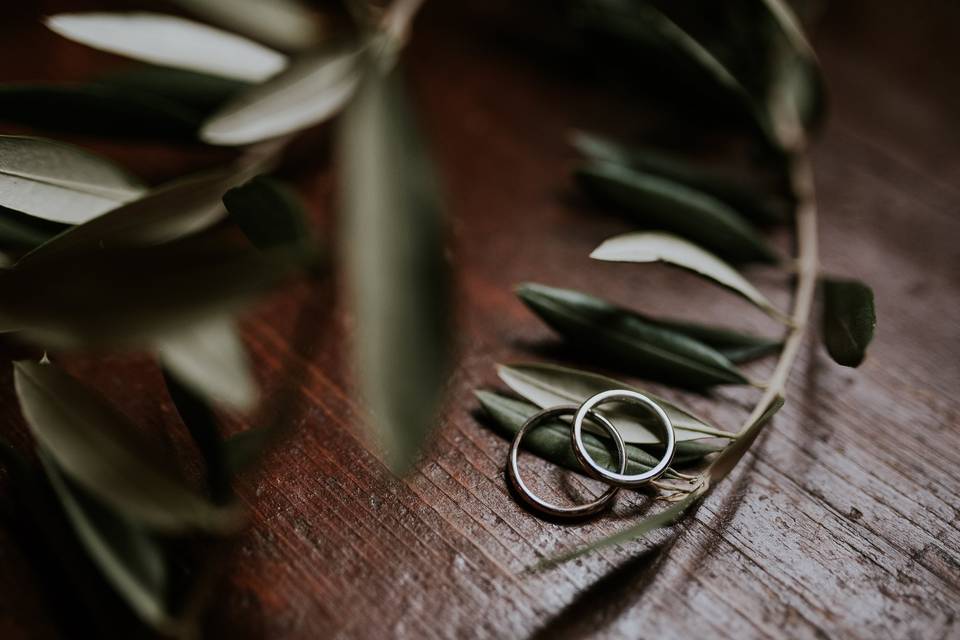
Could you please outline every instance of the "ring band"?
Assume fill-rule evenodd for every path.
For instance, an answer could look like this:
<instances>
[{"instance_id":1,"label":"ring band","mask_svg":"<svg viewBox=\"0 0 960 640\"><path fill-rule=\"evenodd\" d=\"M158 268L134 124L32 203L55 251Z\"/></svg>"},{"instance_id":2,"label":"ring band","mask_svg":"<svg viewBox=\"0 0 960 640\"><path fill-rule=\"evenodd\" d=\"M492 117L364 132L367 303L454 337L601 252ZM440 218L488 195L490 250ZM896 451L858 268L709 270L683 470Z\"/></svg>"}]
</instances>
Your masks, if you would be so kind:
<instances>
[{"instance_id":1,"label":"ring band","mask_svg":"<svg viewBox=\"0 0 960 640\"><path fill-rule=\"evenodd\" d=\"M659 405L643 394L629 390L609 390L595 395L580 405L574 420L572 432L573 448L578 459L590 475L615 486L628 487L635 487L657 479L667 470L673 459L676 448L676 439L673 424L665 412ZM665 451L658 464L644 473L633 475L624 475L622 468L619 473L611 472L596 463L587 451L583 441L583 422L589 414L594 421L599 415L593 410L600 405L611 401L622 401L643 406L653 412L664 429Z\"/></svg>"},{"instance_id":2,"label":"ring band","mask_svg":"<svg viewBox=\"0 0 960 640\"><path fill-rule=\"evenodd\" d=\"M611 486L595 500L585 504L568 507L559 506L546 501L535 494L527 487L520 476L518 464L519 447L524 436L549 419L565 415L579 415L576 405L561 405L540 411L529 418L522 426L515 436L510 449L507 468L508 475L513 486L525 502L535 510L557 517L570 518L591 515L600 511L606 506L619 490L619 486ZM584 420L589 415L590 419L600 425L610 436L616 445L620 475L626 470L627 455L624 443L620 434L610 421L597 413L588 410L583 412Z\"/></svg>"}]
</instances>

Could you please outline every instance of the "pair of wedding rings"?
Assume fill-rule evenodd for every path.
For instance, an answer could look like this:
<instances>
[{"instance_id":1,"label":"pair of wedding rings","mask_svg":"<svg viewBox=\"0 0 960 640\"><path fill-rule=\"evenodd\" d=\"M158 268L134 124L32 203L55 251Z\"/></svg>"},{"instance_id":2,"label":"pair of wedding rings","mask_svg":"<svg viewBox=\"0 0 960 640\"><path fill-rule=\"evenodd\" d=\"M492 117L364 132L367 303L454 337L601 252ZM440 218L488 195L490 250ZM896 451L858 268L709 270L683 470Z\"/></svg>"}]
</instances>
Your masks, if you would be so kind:
<instances>
[{"instance_id":1,"label":"pair of wedding rings","mask_svg":"<svg viewBox=\"0 0 960 640\"><path fill-rule=\"evenodd\" d=\"M611 390L596 394L579 405L561 405L545 409L531 416L516 434L509 452L507 472L513 486L525 503L535 510L556 517L566 518L587 516L599 512L609 504L621 487L633 488L655 480L665 473L672 461L676 450L676 439L673 425L669 417L659 405L643 394L630 390ZM588 503L572 506L560 506L542 499L529 489L520 476L518 462L520 444L526 434L548 421L565 416L573 416L571 433L573 449L578 460L587 474L610 485L608 489L596 499ZM598 410L600 405L612 402L627 403L641 406L652 413L663 432L663 455L655 466L638 474L626 475L628 457L623 438L616 426ZM610 471L596 462L587 449L583 433L585 424L588 420L602 429L612 440L616 448L618 472Z\"/></svg>"}]
</instances>

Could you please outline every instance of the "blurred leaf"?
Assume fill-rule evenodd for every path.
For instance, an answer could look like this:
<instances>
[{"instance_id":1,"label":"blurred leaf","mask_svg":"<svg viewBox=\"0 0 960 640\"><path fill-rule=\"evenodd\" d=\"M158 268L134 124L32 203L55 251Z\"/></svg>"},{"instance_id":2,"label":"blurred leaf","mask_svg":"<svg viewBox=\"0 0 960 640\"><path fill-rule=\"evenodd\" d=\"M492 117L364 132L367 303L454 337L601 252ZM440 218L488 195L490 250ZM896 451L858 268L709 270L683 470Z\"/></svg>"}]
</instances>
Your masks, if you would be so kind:
<instances>
[{"instance_id":1,"label":"blurred leaf","mask_svg":"<svg viewBox=\"0 0 960 640\"><path fill-rule=\"evenodd\" d=\"M312 245L306 211L296 193L277 180L263 176L258 176L250 181L227 192L223 198L231 220L236 223L255 246L260 249L285 248L302 251L312 251Z\"/></svg>"},{"instance_id":2,"label":"blurred leaf","mask_svg":"<svg viewBox=\"0 0 960 640\"><path fill-rule=\"evenodd\" d=\"M220 236L186 238L159 246L104 249L87 253L59 255L43 260L37 260L0 272L0 330L19 331L24 338L48 348L89 348L99 346L144 346L177 334L187 327L237 312L292 274L294 268L285 256L233 245Z\"/></svg>"},{"instance_id":3,"label":"blurred leaf","mask_svg":"<svg viewBox=\"0 0 960 640\"><path fill-rule=\"evenodd\" d=\"M222 452L225 471L232 477L244 471L261 458L266 450L274 443L278 434L276 428L264 427L247 429L225 439L222 444Z\"/></svg>"},{"instance_id":4,"label":"blurred leaf","mask_svg":"<svg viewBox=\"0 0 960 640\"><path fill-rule=\"evenodd\" d=\"M383 71L370 60L362 84L344 117L339 147L342 162L345 241L357 327L355 339L362 387L373 421L387 449L394 471L404 471L413 463L432 427L445 380L449 356L449 276L444 254L444 225L442 209L424 142L420 138L401 83L401 71L396 67Z\"/></svg>"},{"instance_id":5,"label":"blurred leaf","mask_svg":"<svg viewBox=\"0 0 960 640\"><path fill-rule=\"evenodd\" d=\"M644 147L627 147L604 137L584 132L575 132L571 139L572 145L589 160L617 164L663 177L691 188L712 195L740 213L758 222L765 223L783 222L786 217L786 203L777 202L772 198L720 171L701 166L685 158Z\"/></svg>"},{"instance_id":6,"label":"blurred leaf","mask_svg":"<svg viewBox=\"0 0 960 640\"><path fill-rule=\"evenodd\" d=\"M146 188L140 181L111 162L73 146L44 139L19 136L0 136L0 205L30 215L51 221L69 224L83 223L142 195Z\"/></svg>"},{"instance_id":7,"label":"blurred leaf","mask_svg":"<svg viewBox=\"0 0 960 640\"><path fill-rule=\"evenodd\" d=\"M876 317L873 292L867 285L860 281L823 278L822 283L824 297L823 318L823 339L829 353L833 360L839 364L849 367L858 367L865 359L867 349L873 338L876 325Z\"/></svg>"},{"instance_id":8,"label":"blurred leaf","mask_svg":"<svg viewBox=\"0 0 960 640\"><path fill-rule=\"evenodd\" d=\"M719 384L744 384L749 381L723 356L712 348L687 336L648 322L637 314L592 296L575 291L528 283L517 287L517 294L525 304L545 322L572 343L590 353L629 367L634 374L663 379L686 386L701 387Z\"/></svg>"},{"instance_id":9,"label":"blurred leaf","mask_svg":"<svg viewBox=\"0 0 960 640\"><path fill-rule=\"evenodd\" d=\"M169 587L168 567L163 549L158 540L139 527L104 506L68 480L57 467L52 455L41 449L40 456L50 481L76 534L91 558L124 601L146 622L159 631L167 633L183 632L183 624L171 614L167 601L167 591Z\"/></svg>"},{"instance_id":10,"label":"blurred leaf","mask_svg":"<svg viewBox=\"0 0 960 640\"><path fill-rule=\"evenodd\" d=\"M577 176L590 192L628 211L631 216L643 225L666 230L696 242L729 259L740 262L754 261L776 263L779 257L740 214L712 196L667 179L608 162L590 162L577 169Z\"/></svg>"},{"instance_id":11,"label":"blurred leaf","mask_svg":"<svg viewBox=\"0 0 960 640\"><path fill-rule=\"evenodd\" d=\"M53 237L66 229L67 225L51 222L0 206L0 248L28 251L48 241Z\"/></svg>"},{"instance_id":12,"label":"blurred leaf","mask_svg":"<svg viewBox=\"0 0 960 640\"><path fill-rule=\"evenodd\" d=\"M205 122L200 133L202 139L211 144L233 146L249 144L286 135L316 125L333 116L344 107L356 90L358 82L357 59L358 55L355 49L332 48L307 55L294 61L287 70L266 82L253 87L225 105Z\"/></svg>"},{"instance_id":13,"label":"blurred leaf","mask_svg":"<svg viewBox=\"0 0 960 640\"><path fill-rule=\"evenodd\" d=\"M243 164L183 178L150 190L144 196L68 230L24 256L18 263L19 268L37 262L63 258L67 255L169 242L208 227L226 215L221 199L226 191L248 179L263 167L255 163L251 165Z\"/></svg>"},{"instance_id":14,"label":"blurred leaf","mask_svg":"<svg viewBox=\"0 0 960 640\"><path fill-rule=\"evenodd\" d=\"M9 84L0 86L0 122L9 122L33 128L59 132L95 135L121 139L154 140L168 142L172 139L182 141L195 139L202 115L180 105L154 95L135 95L115 87L96 85Z\"/></svg>"},{"instance_id":15,"label":"blurred leaf","mask_svg":"<svg viewBox=\"0 0 960 640\"><path fill-rule=\"evenodd\" d=\"M629 389L642 393L661 406L667 414L675 428L677 442L713 437L732 438L733 434L717 429L689 412L649 392L613 379L578 370L542 364L522 364L512 366L498 365L498 375L509 388L522 397L543 408L564 404L579 404L595 394L612 389ZM661 429L654 415L637 410L636 406L611 403L603 407L604 415L615 423L625 442L636 444L652 444L661 442Z\"/></svg>"},{"instance_id":16,"label":"blurred leaf","mask_svg":"<svg viewBox=\"0 0 960 640\"><path fill-rule=\"evenodd\" d=\"M221 404L239 412L248 412L257 404L259 393L244 346L238 334L233 321L227 316L190 326L159 341L156 346L161 362L166 369L190 389L213 404Z\"/></svg>"},{"instance_id":17,"label":"blurred leaf","mask_svg":"<svg viewBox=\"0 0 960 640\"><path fill-rule=\"evenodd\" d=\"M45 19L46 26L61 36L97 49L158 65L201 72L248 82L261 82L281 71L286 65L286 58L281 54L240 36L176 16L144 12L112 13L92 12L58 14Z\"/></svg>"},{"instance_id":18,"label":"blurred leaf","mask_svg":"<svg viewBox=\"0 0 960 640\"><path fill-rule=\"evenodd\" d=\"M271 0L267 2L260 0L173 0L178 4L199 16L218 24L232 31L242 33L267 44L285 50L301 50L315 47L323 35L311 11L303 4L296 0Z\"/></svg>"},{"instance_id":19,"label":"blurred leaf","mask_svg":"<svg viewBox=\"0 0 960 640\"><path fill-rule=\"evenodd\" d=\"M155 449L139 438L135 428L98 396L51 365L22 362L15 363L15 386L21 408L33 435L62 471L112 510L130 520L157 530L172 532L195 530L223 533L235 530L242 520L237 508L215 506L190 490Z\"/></svg>"},{"instance_id":20,"label":"blurred leaf","mask_svg":"<svg viewBox=\"0 0 960 640\"><path fill-rule=\"evenodd\" d=\"M739 294L776 319L786 323L787 317L780 311L758 290L729 265L710 253L691 243L670 234L657 232L639 232L625 234L606 240L591 253L591 257L599 260L621 262L654 262L661 261L686 269L710 279Z\"/></svg>"},{"instance_id":21,"label":"blurred leaf","mask_svg":"<svg viewBox=\"0 0 960 640\"><path fill-rule=\"evenodd\" d=\"M545 459L582 474L583 469L572 449L569 422L556 421L539 427L525 436L523 443L524 448ZM490 415L498 432L508 440L512 440L525 422L541 409L527 402L506 397L499 394L478 390L475 394L486 412ZM583 437L592 458L605 468L616 469L615 457L612 445L606 443L608 439L602 439L591 433L587 433ZM657 463L659 459L638 446L627 444L628 462L626 474L637 474L648 470ZM690 456L688 451L680 451L688 445L700 443L683 442L674 457L674 465L698 460L708 453L715 452L719 448L707 446L697 450L696 455Z\"/></svg>"},{"instance_id":22,"label":"blurred leaf","mask_svg":"<svg viewBox=\"0 0 960 640\"><path fill-rule=\"evenodd\" d=\"M165 101L179 105L193 113L200 114L206 117L243 91L249 88L251 84L216 76L178 69L143 65L138 65L133 67L111 72L97 78L97 84L128 94L147 96L156 96Z\"/></svg>"}]
</instances>

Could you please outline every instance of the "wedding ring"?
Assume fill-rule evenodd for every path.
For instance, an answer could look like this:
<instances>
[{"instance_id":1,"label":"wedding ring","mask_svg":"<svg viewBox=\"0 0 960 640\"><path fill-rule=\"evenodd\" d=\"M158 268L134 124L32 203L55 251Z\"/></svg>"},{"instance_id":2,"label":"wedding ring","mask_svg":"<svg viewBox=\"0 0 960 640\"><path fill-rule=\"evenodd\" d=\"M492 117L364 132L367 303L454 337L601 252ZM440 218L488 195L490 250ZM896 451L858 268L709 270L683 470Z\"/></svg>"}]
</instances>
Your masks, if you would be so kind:
<instances>
[{"instance_id":1,"label":"wedding ring","mask_svg":"<svg viewBox=\"0 0 960 640\"><path fill-rule=\"evenodd\" d=\"M657 479L667 470L673 459L676 448L676 437L671 420L659 405L643 394L630 390L611 390L596 394L581 404L574 419L572 434L574 452L586 471L595 478L619 487L635 487ZM654 467L644 473L633 475L625 475L623 468L617 473L607 470L595 462L584 445L583 432L584 421L589 414L592 420L603 425L607 420L597 420L600 416L593 409L599 405L614 401L640 405L653 413L663 430L665 449L662 457ZM623 442L618 433L617 442Z\"/></svg>"},{"instance_id":2,"label":"wedding ring","mask_svg":"<svg viewBox=\"0 0 960 640\"><path fill-rule=\"evenodd\" d=\"M618 486L611 486L604 493L594 500L585 504L567 507L555 505L542 499L531 491L522 480L519 471L518 462L519 448L523 437L549 419L578 413L578 408L574 405L561 405L540 411L529 418L522 426L515 436L510 449L507 468L508 475L513 486L521 497L531 508L555 517L570 518L591 515L600 511L607 505L619 490ZM619 465L619 476L626 470L627 455L625 445L619 433L610 421L597 413L588 410L583 412L583 420L588 418L606 431L612 439L616 447Z\"/></svg>"}]
</instances>

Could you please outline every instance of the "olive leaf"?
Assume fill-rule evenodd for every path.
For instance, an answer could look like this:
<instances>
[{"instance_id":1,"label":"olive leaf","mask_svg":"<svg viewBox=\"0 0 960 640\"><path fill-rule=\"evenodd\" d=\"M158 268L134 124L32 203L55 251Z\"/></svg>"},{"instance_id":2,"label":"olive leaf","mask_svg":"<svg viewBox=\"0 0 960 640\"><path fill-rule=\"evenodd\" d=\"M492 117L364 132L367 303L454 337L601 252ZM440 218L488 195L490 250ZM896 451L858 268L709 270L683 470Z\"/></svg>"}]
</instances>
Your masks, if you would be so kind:
<instances>
[{"instance_id":1,"label":"olive leaf","mask_svg":"<svg viewBox=\"0 0 960 640\"><path fill-rule=\"evenodd\" d=\"M406 100L399 67L381 68L377 60L367 59L363 81L342 122L338 146L341 158L345 235L350 287L357 323L355 343L358 358L361 384L374 424L387 448L393 468L399 472L411 466L432 427L447 373L449 325L449 275L444 253L444 223L442 207L427 153Z\"/></svg>"},{"instance_id":2,"label":"olive leaf","mask_svg":"<svg viewBox=\"0 0 960 640\"><path fill-rule=\"evenodd\" d=\"M221 107L229 100L250 87L250 83L228 79L223 77L179 69L142 65L138 65L117 71L112 71L96 78L96 85L129 94L139 95L142 99L154 96L163 101L175 104L201 118L205 118Z\"/></svg>"},{"instance_id":3,"label":"olive leaf","mask_svg":"<svg viewBox=\"0 0 960 640\"><path fill-rule=\"evenodd\" d=\"M67 255L111 248L131 247L163 243L186 236L209 226L227 214L221 199L226 191L248 179L263 168L259 162L241 164L179 179L151 190L142 197L65 231L21 258L17 265L22 267L41 260L57 259Z\"/></svg>"},{"instance_id":4,"label":"olive leaf","mask_svg":"<svg viewBox=\"0 0 960 640\"><path fill-rule=\"evenodd\" d=\"M621 262L653 262L662 261L688 270L708 278L737 293L754 304L772 317L783 322L789 322L788 318L779 310L757 289L729 265L704 249L673 235L660 232L638 232L616 236L605 241L590 254L593 259Z\"/></svg>"},{"instance_id":5,"label":"olive leaf","mask_svg":"<svg viewBox=\"0 0 960 640\"><path fill-rule=\"evenodd\" d=\"M334 115L344 107L356 90L358 82L357 58L358 54L355 48L329 48L302 57L293 62L287 70L268 81L240 94L208 119L201 128L200 137L210 144L230 146L245 145L290 134L320 123Z\"/></svg>"},{"instance_id":6,"label":"olive leaf","mask_svg":"<svg viewBox=\"0 0 960 640\"><path fill-rule=\"evenodd\" d=\"M0 249L18 251L28 251L48 241L56 235L63 232L69 226L59 223L51 222L0 206Z\"/></svg>"},{"instance_id":7,"label":"olive leaf","mask_svg":"<svg viewBox=\"0 0 960 640\"><path fill-rule=\"evenodd\" d=\"M155 95L142 95L132 94L120 88L94 84L79 85L27 84L0 85L0 120L43 130L118 138L126 140L133 139L167 141L172 140L194 140L203 116L177 103Z\"/></svg>"},{"instance_id":8,"label":"olive leaf","mask_svg":"<svg viewBox=\"0 0 960 640\"><path fill-rule=\"evenodd\" d=\"M741 215L713 196L677 182L618 164L607 162L588 162L577 169L577 179L592 193L624 210L642 225L666 230L696 242L731 260L739 262L755 261L773 263L778 261L777 255L750 224Z\"/></svg>"},{"instance_id":9,"label":"olive leaf","mask_svg":"<svg viewBox=\"0 0 960 640\"><path fill-rule=\"evenodd\" d=\"M306 211L297 195L280 181L263 176L258 176L250 181L227 192L223 198L230 219L240 227L254 246L262 249L289 248L295 251L308 252L312 250L312 243Z\"/></svg>"},{"instance_id":10,"label":"olive leaf","mask_svg":"<svg viewBox=\"0 0 960 640\"><path fill-rule=\"evenodd\" d=\"M729 360L712 348L685 335L648 322L639 315L595 297L575 291L529 283L518 286L516 292L522 301L545 322L572 343L602 357L630 368L633 373L649 377L660 377L692 387L701 387L719 384L744 384L748 381Z\"/></svg>"},{"instance_id":11,"label":"olive leaf","mask_svg":"<svg viewBox=\"0 0 960 640\"><path fill-rule=\"evenodd\" d=\"M583 371L543 364L522 364L507 366L499 364L497 368L500 379L517 394L542 408L551 407L560 404L579 404L595 394L612 389L632 389L645 394L664 409L673 424L678 442L714 437L732 438L733 434L715 428L686 410L644 390L638 389L619 381ZM660 428L655 417L636 411L636 407L624 407L612 402L608 408L605 404L604 414L615 422L625 442L636 444L653 444L661 442Z\"/></svg>"},{"instance_id":12,"label":"olive leaf","mask_svg":"<svg viewBox=\"0 0 960 640\"><path fill-rule=\"evenodd\" d=\"M254 408L258 399L258 391L246 352L233 321L228 317L211 319L182 329L157 341L155 345L160 361L168 371L190 389L215 404L220 404L240 412L247 412Z\"/></svg>"},{"instance_id":13,"label":"olive leaf","mask_svg":"<svg viewBox=\"0 0 960 640\"><path fill-rule=\"evenodd\" d=\"M212 235L207 237L191 237L157 246L118 248L75 254L62 254L16 266L0 273L0 331L18 331L23 338L49 348L89 348L99 346L131 347L147 345L195 324L238 312L260 295L276 286L293 273L294 267L287 256L240 246L229 237Z\"/></svg>"},{"instance_id":14,"label":"olive leaf","mask_svg":"<svg viewBox=\"0 0 960 640\"><path fill-rule=\"evenodd\" d=\"M735 364L749 361L775 352L781 348L783 341L745 333L726 328L711 326L690 322L649 317L641 314L637 314L645 321L687 336L711 347Z\"/></svg>"},{"instance_id":15,"label":"olive leaf","mask_svg":"<svg viewBox=\"0 0 960 640\"><path fill-rule=\"evenodd\" d=\"M178 633L183 631L184 625L170 610L167 593L171 586L166 556L160 542L144 530L106 507L69 480L57 467L52 455L40 448L40 457L51 485L62 505L67 518L90 557L116 591L138 616L157 630L166 633Z\"/></svg>"},{"instance_id":16,"label":"olive leaf","mask_svg":"<svg viewBox=\"0 0 960 640\"><path fill-rule=\"evenodd\" d=\"M59 35L94 48L157 65L186 69L248 82L261 82L283 70L287 61L284 55L240 36L176 16L145 12L110 13L102 12L56 14L46 19L46 26Z\"/></svg>"},{"instance_id":17,"label":"olive leaf","mask_svg":"<svg viewBox=\"0 0 960 640\"><path fill-rule=\"evenodd\" d=\"M848 367L858 367L866 357L866 350L873 338L876 325L873 291L862 281L824 278L821 283L824 297L823 314L823 340L832 359L839 364Z\"/></svg>"},{"instance_id":18,"label":"olive leaf","mask_svg":"<svg viewBox=\"0 0 960 640\"><path fill-rule=\"evenodd\" d=\"M237 507L216 507L188 488L163 458L149 445L138 438L135 428L97 395L51 365L17 361L15 365L15 388L25 418L32 433L60 470L115 512L132 521L157 530L171 532L194 530L222 533L236 530L242 519Z\"/></svg>"},{"instance_id":19,"label":"olive leaf","mask_svg":"<svg viewBox=\"0 0 960 640\"><path fill-rule=\"evenodd\" d=\"M74 146L45 139L21 136L0 136L0 205L45 220L68 224L80 224L141 196L146 189L142 182L111 162Z\"/></svg>"},{"instance_id":20,"label":"olive leaf","mask_svg":"<svg viewBox=\"0 0 960 640\"><path fill-rule=\"evenodd\" d=\"M297 0L271 0L267 2L260 0L173 0L178 4L195 14L234 31L241 33L283 50L301 50L315 47L322 35L320 28L310 10L302 3Z\"/></svg>"},{"instance_id":21,"label":"olive leaf","mask_svg":"<svg viewBox=\"0 0 960 640\"><path fill-rule=\"evenodd\" d=\"M571 447L570 424L559 419L550 424L544 425L525 436L523 444L531 452L554 463L578 472L583 472L583 467L576 458ZM490 416L497 431L507 439L511 441L526 421L541 409L537 406L524 401L477 389L475 394L484 409ZM723 448L697 442L687 441L678 443L674 459L675 465L700 461L705 456ZM611 445L593 433L586 433L584 439L591 456L604 468L615 469ZM657 464L659 458L638 446L626 443L628 457L627 474L641 473Z\"/></svg>"},{"instance_id":22,"label":"olive leaf","mask_svg":"<svg viewBox=\"0 0 960 640\"><path fill-rule=\"evenodd\" d=\"M683 157L644 147L628 147L612 140L595 134L577 131L572 134L571 143L583 156L592 161L613 163L665 178L695 190L709 194L750 219L763 223L784 222L787 204L760 192L757 188L749 186L720 171L699 165Z\"/></svg>"}]
</instances>

